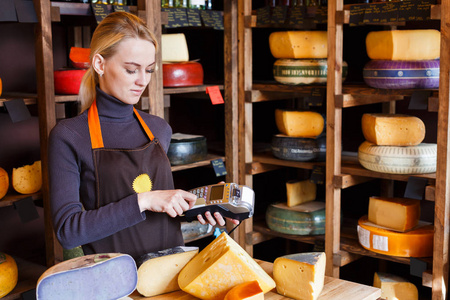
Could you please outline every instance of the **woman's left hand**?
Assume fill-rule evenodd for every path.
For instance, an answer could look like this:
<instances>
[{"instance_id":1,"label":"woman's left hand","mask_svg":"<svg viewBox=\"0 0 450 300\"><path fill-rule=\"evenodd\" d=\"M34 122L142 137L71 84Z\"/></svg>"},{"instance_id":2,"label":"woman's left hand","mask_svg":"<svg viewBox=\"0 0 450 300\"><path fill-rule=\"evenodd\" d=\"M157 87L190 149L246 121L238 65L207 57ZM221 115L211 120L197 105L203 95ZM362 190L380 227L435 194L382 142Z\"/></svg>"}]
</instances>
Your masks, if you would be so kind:
<instances>
[{"instance_id":1,"label":"woman's left hand","mask_svg":"<svg viewBox=\"0 0 450 300\"><path fill-rule=\"evenodd\" d=\"M214 217L211 213L212 212L206 211L204 218L200 213L197 217L198 221L202 224L204 225L208 223L214 226L218 223L220 227L225 225L225 221L222 215L218 212L214 213ZM237 225L239 224L239 220L229 218L225 218L234 224Z\"/></svg>"}]
</instances>

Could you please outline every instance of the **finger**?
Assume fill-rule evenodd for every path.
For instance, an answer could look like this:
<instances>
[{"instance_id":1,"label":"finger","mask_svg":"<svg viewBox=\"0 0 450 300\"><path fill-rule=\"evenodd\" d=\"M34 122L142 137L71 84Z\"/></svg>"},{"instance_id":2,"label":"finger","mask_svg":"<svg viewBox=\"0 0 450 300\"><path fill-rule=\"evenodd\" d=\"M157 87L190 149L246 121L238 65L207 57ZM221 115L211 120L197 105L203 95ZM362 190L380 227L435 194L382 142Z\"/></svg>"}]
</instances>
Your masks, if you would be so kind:
<instances>
[{"instance_id":1,"label":"finger","mask_svg":"<svg viewBox=\"0 0 450 300\"><path fill-rule=\"evenodd\" d=\"M216 224L216 223L215 219L214 219L209 211L208 211L204 213L206 214L205 215L207 222L213 226L217 225Z\"/></svg>"},{"instance_id":2,"label":"finger","mask_svg":"<svg viewBox=\"0 0 450 300\"><path fill-rule=\"evenodd\" d=\"M184 199L180 199L180 201L178 203L180 207L183 212L191 208L189 202L185 201Z\"/></svg>"},{"instance_id":3,"label":"finger","mask_svg":"<svg viewBox=\"0 0 450 300\"><path fill-rule=\"evenodd\" d=\"M220 213L216 212L215 214L214 212L214 217L215 217L217 221L220 226L224 226L225 225L225 221Z\"/></svg>"},{"instance_id":4,"label":"finger","mask_svg":"<svg viewBox=\"0 0 450 300\"><path fill-rule=\"evenodd\" d=\"M203 225L207 224L206 223L206 222L201 214L200 214L196 216L198 217L197 218L199 222Z\"/></svg>"},{"instance_id":5,"label":"finger","mask_svg":"<svg viewBox=\"0 0 450 300\"><path fill-rule=\"evenodd\" d=\"M170 217L175 218L177 215L176 211L172 208L174 207L169 207L171 208L168 208L167 207L166 212Z\"/></svg>"}]
</instances>

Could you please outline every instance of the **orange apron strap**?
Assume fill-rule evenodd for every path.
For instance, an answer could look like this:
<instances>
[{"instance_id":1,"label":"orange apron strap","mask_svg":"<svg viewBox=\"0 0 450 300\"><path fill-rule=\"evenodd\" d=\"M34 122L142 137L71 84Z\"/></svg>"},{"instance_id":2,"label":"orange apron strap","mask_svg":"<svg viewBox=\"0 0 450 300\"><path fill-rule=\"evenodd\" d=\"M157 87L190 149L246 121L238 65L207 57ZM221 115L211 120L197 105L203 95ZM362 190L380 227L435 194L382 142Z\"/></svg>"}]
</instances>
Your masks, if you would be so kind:
<instances>
[{"instance_id":1,"label":"orange apron strap","mask_svg":"<svg viewBox=\"0 0 450 300\"><path fill-rule=\"evenodd\" d=\"M133 107L134 112L140 123L142 127L146 133L151 142L152 140L153 142L154 136L151 131L142 118L139 114L137 110L134 108Z\"/></svg>"},{"instance_id":2,"label":"orange apron strap","mask_svg":"<svg viewBox=\"0 0 450 300\"><path fill-rule=\"evenodd\" d=\"M103 148L104 146L102 137L100 124L97 107L96 102L96 100L94 100L90 107L88 111L88 122L90 134L92 149Z\"/></svg>"}]
</instances>

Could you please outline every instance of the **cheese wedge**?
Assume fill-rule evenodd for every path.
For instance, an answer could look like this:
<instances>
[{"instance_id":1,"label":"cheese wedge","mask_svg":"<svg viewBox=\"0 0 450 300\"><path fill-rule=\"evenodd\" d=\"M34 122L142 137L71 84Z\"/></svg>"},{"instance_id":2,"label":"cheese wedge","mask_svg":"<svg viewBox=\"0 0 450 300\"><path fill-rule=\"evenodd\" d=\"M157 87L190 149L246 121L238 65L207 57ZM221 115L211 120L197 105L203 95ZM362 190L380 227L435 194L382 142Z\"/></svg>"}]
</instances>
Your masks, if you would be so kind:
<instances>
[{"instance_id":1,"label":"cheese wedge","mask_svg":"<svg viewBox=\"0 0 450 300\"><path fill-rule=\"evenodd\" d=\"M246 282L238 285L232 288L226 295L224 299L225 300L264 300L264 294L262 290L259 285L258 281L254 280L255 281Z\"/></svg>"},{"instance_id":2,"label":"cheese wedge","mask_svg":"<svg viewBox=\"0 0 450 300\"><path fill-rule=\"evenodd\" d=\"M183 291L201 299L207 299L222 300L229 291L235 286L242 283L250 281L257 280L264 293L268 292L275 287L275 282L243 248L224 232L207 246L197 255L183 268L178 277L178 284Z\"/></svg>"},{"instance_id":3,"label":"cheese wedge","mask_svg":"<svg viewBox=\"0 0 450 300\"><path fill-rule=\"evenodd\" d=\"M425 139L425 125L422 120L414 116L399 114L388 114L374 113L372 114L364 114L362 117L362 131L366 140L377 145L394 146L414 146L419 144Z\"/></svg>"},{"instance_id":4,"label":"cheese wedge","mask_svg":"<svg viewBox=\"0 0 450 300\"><path fill-rule=\"evenodd\" d=\"M327 31L284 31L280 32L274 32L269 35L269 44L272 55L276 58L308 59L312 59L327 58Z\"/></svg>"},{"instance_id":5,"label":"cheese wedge","mask_svg":"<svg viewBox=\"0 0 450 300\"><path fill-rule=\"evenodd\" d=\"M381 298L389 300L391 299L404 300L418 300L418 289L414 284L399 276L394 275L380 272L376 272L374 275L374 279L373 286L381 289Z\"/></svg>"},{"instance_id":6,"label":"cheese wedge","mask_svg":"<svg viewBox=\"0 0 450 300\"><path fill-rule=\"evenodd\" d=\"M369 202L369 206L368 217L369 221L380 226L386 227L393 230L404 231L410 230L418 224L420 216L420 200L401 198L373 197L370 197Z\"/></svg>"},{"instance_id":7,"label":"cheese wedge","mask_svg":"<svg viewBox=\"0 0 450 300\"><path fill-rule=\"evenodd\" d=\"M301 300L317 300L323 288L325 275L326 256L324 252L313 252L311 253L306 253L292 254L277 258L274 262L273 271L274 280L275 280L278 293L291 298Z\"/></svg>"},{"instance_id":8,"label":"cheese wedge","mask_svg":"<svg viewBox=\"0 0 450 300\"><path fill-rule=\"evenodd\" d=\"M402 30L374 31L369 33L366 38L366 48L368 56L373 60L421 60L438 59L440 56L440 33L438 30L430 29L420 29L416 30Z\"/></svg>"},{"instance_id":9,"label":"cheese wedge","mask_svg":"<svg viewBox=\"0 0 450 300\"><path fill-rule=\"evenodd\" d=\"M185 62L189 61L189 55L188 48L185 36L183 33L178 33L174 34L161 34L161 44L162 62Z\"/></svg>"},{"instance_id":10,"label":"cheese wedge","mask_svg":"<svg viewBox=\"0 0 450 300\"><path fill-rule=\"evenodd\" d=\"M292 207L304 203L312 201L316 199L316 194L317 188L316 184L309 180L305 180L303 181L290 181L286 183L287 197L287 206Z\"/></svg>"},{"instance_id":11,"label":"cheese wedge","mask_svg":"<svg viewBox=\"0 0 450 300\"><path fill-rule=\"evenodd\" d=\"M277 127L280 132L288 136L294 137L309 138L313 138L318 136L322 133L324 129L325 123L323 116L319 113L311 111L295 111L276 109L275 114L275 118Z\"/></svg>"},{"instance_id":12,"label":"cheese wedge","mask_svg":"<svg viewBox=\"0 0 450 300\"><path fill-rule=\"evenodd\" d=\"M138 274L137 291L142 295L147 297L154 296L179 290L178 277L180 271L199 251L198 247L187 247L180 246L156 252L149 253L141 257L138 261Z\"/></svg>"}]
</instances>

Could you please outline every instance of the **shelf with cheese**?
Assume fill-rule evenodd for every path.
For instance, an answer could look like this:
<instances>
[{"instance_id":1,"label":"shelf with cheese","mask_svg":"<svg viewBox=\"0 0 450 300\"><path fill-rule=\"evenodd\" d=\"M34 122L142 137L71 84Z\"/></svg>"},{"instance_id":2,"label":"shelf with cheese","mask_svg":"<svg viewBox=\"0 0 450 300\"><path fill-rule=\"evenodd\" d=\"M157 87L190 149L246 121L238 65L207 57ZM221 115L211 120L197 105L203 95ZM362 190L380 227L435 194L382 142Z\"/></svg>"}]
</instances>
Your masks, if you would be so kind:
<instances>
[{"instance_id":1,"label":"shelf with cheese","mask_svg":"<svg viewBox=\"0 0 450 300\"><path fill-rule=\"evenodd\" d=\"M42 193L40 192L35 193L26 195L20 194L16 192L8 192L4 197L0 199L0 208L3 207L14 205L14 203L21 200L25 198L32 197L30 198L34 201L43 199L42 198Z\"/></svg>"}]
</instances>

